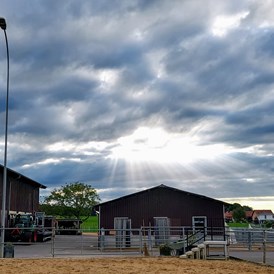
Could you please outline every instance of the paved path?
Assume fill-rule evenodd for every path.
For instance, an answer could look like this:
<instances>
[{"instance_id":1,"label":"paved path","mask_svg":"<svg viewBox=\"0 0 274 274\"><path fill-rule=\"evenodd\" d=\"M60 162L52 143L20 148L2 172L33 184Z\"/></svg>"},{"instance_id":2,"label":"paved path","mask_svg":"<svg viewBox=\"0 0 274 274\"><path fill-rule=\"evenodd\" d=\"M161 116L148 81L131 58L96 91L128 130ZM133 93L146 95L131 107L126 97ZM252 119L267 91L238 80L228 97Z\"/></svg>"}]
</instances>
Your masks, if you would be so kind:
<instances>
[{"instance_id":1,"label":"paved path","mask_svg":"<svg viewBox=\"0 0 274 274\"><path fill-rule=\"evenodd\" d=\"M17 258L47 258L52 257L51 248L51 242L46 242L48 243L28 244L30 245L24 244L18 244L14 246L14 257Z\"/></svg>"},{"instance_id":2,"label":"paved path","mask_svg":"<svg viewBox=\"0 0 274 274\"><path fill-rule=\"evenodd\" d=\"M249 261L257 263L263 263L263 252L261 251L250 251L243 250L239 251L230 251L229 254L232 257L237 258L243 260ZM268 265L270 265L274 266L274 251L267 251L266 254L266 262L264 262Z\"/></svg>"}]
</instances>

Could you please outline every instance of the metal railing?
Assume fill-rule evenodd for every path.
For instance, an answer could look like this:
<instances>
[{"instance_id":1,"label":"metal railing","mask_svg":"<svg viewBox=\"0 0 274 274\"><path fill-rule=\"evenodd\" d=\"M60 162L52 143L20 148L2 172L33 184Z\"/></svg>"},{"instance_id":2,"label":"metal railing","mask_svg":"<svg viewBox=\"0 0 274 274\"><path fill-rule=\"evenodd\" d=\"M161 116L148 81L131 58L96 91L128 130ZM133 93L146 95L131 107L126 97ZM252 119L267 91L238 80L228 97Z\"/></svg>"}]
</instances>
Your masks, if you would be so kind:
<instances>
[{"instance_id":1,"label":"metal railing","mask_svg":"<svg viewBox=\"0 0 274 274\"><path fill-rule=\"evenodd\" d=\"M265 264L269 264L274 265L274 229L267 229L251 228L245 229L231 228L226 230L229 236L228 239L230 253L234 256L242 259Z\"/></svg>"},{"instance_id":2,"label":"metal railing","mask_svg":"<svg viewBox=\"0 0 274 274\"><path fill-rule=\"evenodd\" d=\"M112 255L127 255L140 256L147 252L152 256L156 256L160 254L160 246L167 245L172 249L177 251L171 254L179 255L184 253L188 250L206 240L214 240L227 241L230 251L235 251L240 252L244 251L253 252L259 252L263 263L267 263L268 253L274 251L274 230L258 229L242 229L218 227L208 227L196 229L192 227L162 227L161 229L153 227L142 227L139 229L112 229L90 230L67 229L43 228L43 230L31 227L33 228L20 228L18 237L8 238L4 242L10 242L15 248L15 257L30 257L34 256L45 257L72 256L92 256L101 255L105 256ZM5 235L19 232L9 228L10 229L6 229Z\"/></svg>"}]
</instances>

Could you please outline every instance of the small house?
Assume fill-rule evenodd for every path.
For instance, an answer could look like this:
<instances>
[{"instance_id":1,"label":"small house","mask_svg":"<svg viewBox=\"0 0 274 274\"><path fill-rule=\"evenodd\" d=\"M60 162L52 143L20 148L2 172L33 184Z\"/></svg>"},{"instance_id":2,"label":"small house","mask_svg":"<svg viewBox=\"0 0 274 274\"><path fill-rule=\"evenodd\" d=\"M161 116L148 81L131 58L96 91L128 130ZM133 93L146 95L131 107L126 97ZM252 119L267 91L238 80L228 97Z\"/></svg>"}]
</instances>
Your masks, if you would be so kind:
<instances>
[{"instance_id":1,"label":"small house","mask_svg":"<svg viewBox=\"0 0 274 274\"><path fill-rule=\"evenodd\" d=\"M261 224L265 222L266 221L274 221L274 216L272 210L254 210L252 216L252 221L255 223Z\"/></svg>"}]
</instances>

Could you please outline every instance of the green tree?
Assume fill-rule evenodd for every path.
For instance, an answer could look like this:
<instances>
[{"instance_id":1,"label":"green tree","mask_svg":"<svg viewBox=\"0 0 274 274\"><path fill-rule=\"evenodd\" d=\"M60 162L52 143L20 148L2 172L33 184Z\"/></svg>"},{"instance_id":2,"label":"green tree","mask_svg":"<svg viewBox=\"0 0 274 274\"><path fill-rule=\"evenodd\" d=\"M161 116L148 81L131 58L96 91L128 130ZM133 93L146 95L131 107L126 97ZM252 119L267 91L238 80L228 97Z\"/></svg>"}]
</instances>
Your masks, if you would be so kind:
<instances>
[{"instance_id":1,"label":"green tree","mask_svg":"<svg viewBox=\"0 0 274 274\"><path fill-rule=\"evenodd\" d=\"M239 208L243 207L238 203L234 203L232 204L228 207L228 211L233 211L238 208Z\"/></svg>"},{"instance_id":2,"label":"green tree","mask_svg":"<svg viewBox=\"0 0 274 274\"><path fill-rule=\"evenodd\" d=\"M45 197L43 204L40 205L40 209L45 212L49 215L54 215L69 216L69 217L73 216L79 219L82 217L84 217L83 221L87 219L92 213L92 207L100 201L99 195L98 195L96 190L89 185L79 182L74 182L53 190L49 196Z\"/></svg>"},{"instance_id":3,"label":"green tree","mask_svg":"<svg viewBox=\"0 0 274 274\"><path fill-rule=\"evenodd\" d=\"M245 211L253 211L253 208L249 206L245 205L242 206Z\"/></svg>"},{"instance_id":4,"label":"green tree","mask_svg":"<svg viewBox=\"0 0 274 274\"><path fill-rule=\"evenodd\" d=\"M232 215L233 213L233 219L236 221L234 222L239 222L245 220L245 211L242 206L238 207L237 207L233 210Z\"/></svg>"},{"instance_id":5,"label":"green tree","mask_svg":"<svg viewBox=\"0 0 274 274\"><path fill-rule=\"evenodd\" d=\"M246 211L251 211L253 210L252 207L250 207L246 205L242 206L241 204L237 203L233 203L227 207L227 211L231 211L232 213L233 218L235 222L245 221L249 221L248 220L246 217Z\"/></svg>"}]
</instances>

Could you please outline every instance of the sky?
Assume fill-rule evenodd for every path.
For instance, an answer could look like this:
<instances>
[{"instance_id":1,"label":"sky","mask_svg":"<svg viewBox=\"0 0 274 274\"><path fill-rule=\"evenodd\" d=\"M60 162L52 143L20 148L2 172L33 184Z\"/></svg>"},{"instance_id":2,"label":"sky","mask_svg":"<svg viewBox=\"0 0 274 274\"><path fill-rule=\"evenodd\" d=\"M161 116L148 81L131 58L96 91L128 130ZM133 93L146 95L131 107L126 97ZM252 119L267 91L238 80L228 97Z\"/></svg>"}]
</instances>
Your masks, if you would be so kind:
<instances>
[{"instance_id":1,"label":"sky","mask_svg":"<svg viewBox=\"0 0 274 274\"><path fill-rule=\"evenodd\" d=\"M89 184L96 189L103 202L162 184L182 190L229 202L239 202L257 209L274 209L274 16L274 2L270 0L207 0L58 0L1 0L1 16L6 19L10 58L9 121L8 130L8 167L46 186L41 195L46 196L55 188L77 181ZM6 86L6 48L3 32L0 44L0 155L4 155L4 133Z\"/></svg>"}]
</instances>

